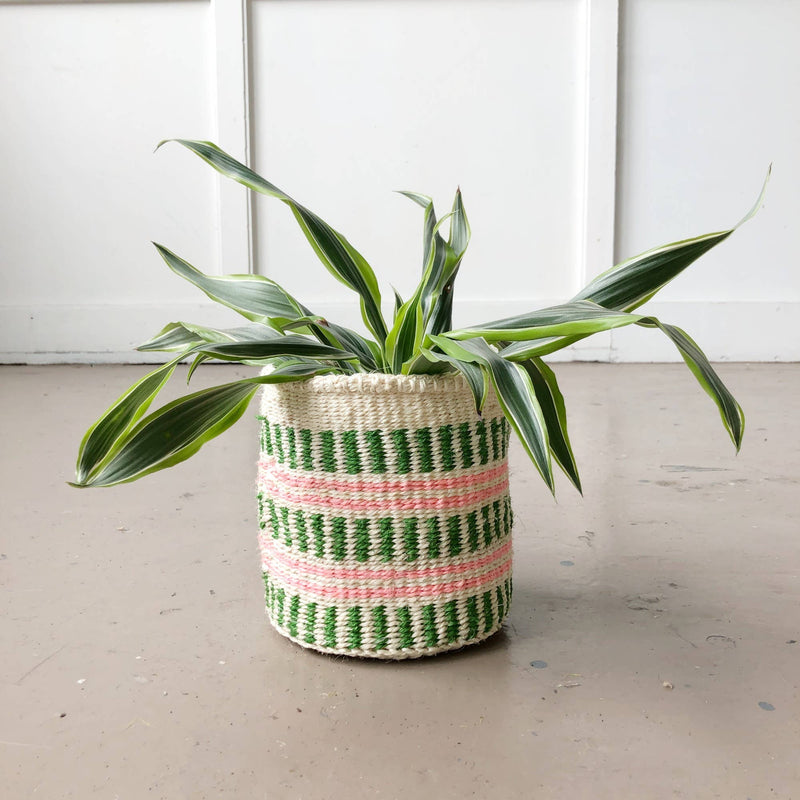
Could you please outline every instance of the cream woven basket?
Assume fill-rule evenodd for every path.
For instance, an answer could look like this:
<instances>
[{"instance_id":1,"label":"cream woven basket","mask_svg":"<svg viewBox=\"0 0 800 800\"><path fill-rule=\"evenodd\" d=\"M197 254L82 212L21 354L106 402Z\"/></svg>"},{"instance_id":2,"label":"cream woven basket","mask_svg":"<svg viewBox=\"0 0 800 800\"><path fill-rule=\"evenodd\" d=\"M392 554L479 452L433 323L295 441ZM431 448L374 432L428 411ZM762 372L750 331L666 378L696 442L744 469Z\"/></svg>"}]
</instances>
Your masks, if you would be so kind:
<instances>
[{"instance_id":1,"label":"cream woven basket","mask_svg":"<svg viewBox=\"0 0 800 800\"><path fill-rule=\"evenodd\" d=\"M259 539L268 617L282 635L305 647L329 653L387 659L415 658L458 648L484 640L500 628L511 603L512 515L508 491L508 425L492 392L480 417L468 387L461 375L425 376L363 374L320 376L304 381L263 386L259 419L261 448L257 483L261 534Z\"/></svg>"}]
</instances>

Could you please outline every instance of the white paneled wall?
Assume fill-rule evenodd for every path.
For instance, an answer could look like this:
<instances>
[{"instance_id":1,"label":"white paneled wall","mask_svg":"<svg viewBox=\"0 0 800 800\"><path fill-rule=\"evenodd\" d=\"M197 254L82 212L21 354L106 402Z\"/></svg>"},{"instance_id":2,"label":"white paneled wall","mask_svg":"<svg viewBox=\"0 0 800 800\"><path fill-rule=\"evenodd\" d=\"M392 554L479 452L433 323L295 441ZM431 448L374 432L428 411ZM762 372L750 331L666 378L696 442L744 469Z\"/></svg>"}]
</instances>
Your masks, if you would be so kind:
<instances>
[{"instance_id":1,"label":"white paneled wall","mask_svg":"<svg viewBox=\"0 0 800 800\"><path fill-rule=\"evenodd\" d=\"M413 189L433 195L442 214L460 184L474 233L460 279L457 322L494 318L570 297L588 277L651 245L728 226L741 217L755 198L768 162L776 163L767 203L760 215L668 289L653 310L689 329L714 359L799 359L800 337L794 332L800 297L793 221L798 215L799 57L793 44L800 32L800 4L775 0L461 0L119 0L115 2L0 2L0 361L136 360L129 348L171 320L234 321L167 270L148 242L159 240L207 272L259 271L285 284L316 311L358 325L356 307L348 293L318 265L285 206L263 197L250 204L243 188L219 180L201 161L173 145L152 154L158 140L172 136L212 139L315 210L349 237L377 269L389 299L392 285L407 296L420 267L421 210L392 189ZM639 330L590 339L570 357L621 360L673 359L675 355L652 332Z\"/></svg>"}]
</instances>

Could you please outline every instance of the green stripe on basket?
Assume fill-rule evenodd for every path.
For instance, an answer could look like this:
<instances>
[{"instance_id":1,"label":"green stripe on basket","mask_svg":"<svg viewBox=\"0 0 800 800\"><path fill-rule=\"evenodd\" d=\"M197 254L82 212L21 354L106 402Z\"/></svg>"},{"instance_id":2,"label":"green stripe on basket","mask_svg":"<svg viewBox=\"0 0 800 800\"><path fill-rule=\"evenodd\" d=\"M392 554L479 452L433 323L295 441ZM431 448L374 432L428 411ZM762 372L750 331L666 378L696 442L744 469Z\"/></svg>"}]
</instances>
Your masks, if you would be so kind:
<instances>
[{"instance_id":1,"label":"green stripe on basket","mask_svg":"<svg viewBox=\"0 0 800 800\"><path fill-rule=\"evenodd\" d=\"M422 428L415 431L414 436L417 445L419 457L419 470L424 473L433 471L434 467L434 463L432 445L432 437L430 428Z\"/></svg>"},{"instance_id":2,"label":"green stripe on basket","mask_svg":"<svg viewBox=\"0 0 800 800\"><path fill-rule=\"evenodd\" d=\"M294 428L290 427L286 428L286 433L288 448L288 455L289 465L291 469L297 469L296 433Z\"/></svg>"},{"instance_id":3,"label":"green stripe on basket","mask_svg":"<svg viewBox=\"0 0 800 800\"><path fill-rule=\"evenodd\" d=\"M313 452L313 437L312 432L308 429L302 429L300 432L300 436L302 457L303 469L309 471L314 469Z\"/></svg>"},{"instance_id":4,"label":"green stripe on basket","mask_svg":"<svg viewBox=\"0 0 800 800\"><path fill-rule=\"evenodd\" d=\"M372 612L373 628L375 647L376 650L386 649L388 645L388 623L385 606L376 606Z\"/></svg>"},{"instance_id":5,"label":"green stripe on basket","mask_svg":"<svg viewBox=\"0 0 800 800\"><path fill-rule=\"evenodd\" d=\"M498 622L500 622L504 619L505 615L505 604L503 592L501 587L497 585L496 589L497 609Z\"/></svg>"},{"instance_id":6,"label":"green stripe on basket","mask_svg":"<svg viewBox=\"0 0 800 800\"><path fill-rule=\"evenodd\" d=\"M335 440L333 431L327 430L319 433L322 457L322 469L327 472L337 472L337 463L335 453Z\"/></svg>"},{"instance_id":7,"label":"green stripe on basket","mask_svg":"<svg viewBox=\"0 0 800 800\"><path fill-rule=\"evenodd\" d=\"M282 428L277 425L273 425L274 445L274 450L279 463L284 463L285 459L283 444L283 437Z\"/></svg>"},{"instance_id":8,"label":"green stripe on basket","mask_svg":"<svg viewBox=\"0 0 800 800\"><path fill-rule=\"evenodd\" d=\"M280 511L284 537L284 540L287 547L291 547L292 543L292 538L289 520L289 509L286 507L281 507Z\"/></svg>"},{"instance_id":9,"label":"green stripe on basket","mask_svg":"<svg viewBox=\"0 0 800 800\"><path fill-rule=\"evenodd\" d=\"M455 454L452 442L453 431L451 425L440 426L438 433L438 438L440 450L441 465L442 471L452 471L455 467Z\"/></svg>"},{"instance_id":10,"label":"green stripe on basket","mask_svg":"<svg viewBox=\"0 0 800 800\"><path fill-rule=\"evenodd\" d=\"M308 552L308 536L305 516L302 509L296 509L294 514L295 518L295 526L296 536L299 552Z\"/></svg>"},{"instance_id":11,"label":"green stripe on basket","mask_svg":"<svg viewBox=\"0 0 800 800\"><path fill-rule=\"evenodd\" d=\"M347 519L343 517L334 517L332 520L332 553L334 561L343 561L347 554Z\"/></svg>"},{"instance_id":12,"label":"green stripe on basket","mask_svg":"<svg viewBox=\"0 0 800 800\"><path fill-rule=\"evenodd\" d=\"M410 609L408 606L397 608L398 631L400 648L410 648L414 646L414 641L411 618Z\"/></svg>"},{"instance_id":13,"label":"green stripe on basket","mask_svg":"<svg viewBox=\"0 0 800 800\"><path fill-rule=\"evenodd\" d=\"M456 600L449 600L443 607L445 619L445 635L447 643L451 643L457 640L459 636L460 626L458 617Z\"/></svg>"},{"instance_id":14,"label":"green stripe on basket","mask_svg":"<svg viewBox=\"0 0 800 800\"><path fill-rule=\"evenodd\" d=\"M342 450L344 454L344 461L345 471L349 474L359 474L362 470L361 460L359 452L357 431L346 431L342 433Z\"/></svg>"},{"instance_id":15,"label":"green stripe on basket","mask_svg":"<svg viewBox=\"0 0 800 800\"><path fill-rule=\"evenodd\" d=\"M293 595L290 600L289 607L289 611L288 630L290 635L297 638L298 626L298 620L300 608L300 595Z\"/></svg>"},{"instance_id":16,"label":"green stripe on basket","mask_svg":"<svg viewBox=\"0 0 800 800\"><path fill-rule=\"evenodd\" d=\"M492 504L493 515L494 531L495 538L499 538L502 536L503 532L501 517L501 509L500 500L494 500Z\"/></svg>"},{"instance_id":17,"label":"green stripe on basket","mask_svg":"<svg viewBox=\"0 0 800 800\"><path fill-rule=\"evenodd\" d=\"M262 442L263 444L262 449L264 449L268 455L272 456L274 452L272 440L270 423L266 418L262 418Z\"/></svg>"},{"instance_id":18,"label":"green stripe on basket","mask_svg":"<svg viewBox=\"0 0 800 800\"><path fill-rule=\"evenodd\" d=\"M306 643L312 644L316 642L315 632L317 608L317 602L309 602L306 607L306 633L304 639Z\"/></svg>"},{"instance_id":19,"label":"green stripe on basket","mask_svg":"<svg viewBox=\"0 0 800 800\"><path fill-rule=\"evenodd\" d=\"M482 594L484 619L484 632L488 632L493 628L494 622L491 593L490 591L487 591Z\"/></svg>"},{"instance_id":20,"label":"green stripe on basket","mask_svg":"<svg viewBox=\"0 0 800 800\"><path fill-rule=\"evenodd\" d=\"M266 526L265 509L264 497L262 492L258 492L257 495L258 520L259 528L263 530Z\"/></svg>"},{"instance_id":21,"label":"green stripe on basket","mask_svg":"<svg viewBox=\"0 0 800 800\"><path fill-rule=\"evenodd\" d=\"M476 424L476 429L478 437L478 450L480 462L481 465L486 465L489 460L489 453L488 449L486 425L484 420L479 420Z\"/></svg>"},{"instance_id":22,"label":"green stripe on basket","mask_svg":"<svg viewBox=\"0 0 800 800\"><path fill-rule=\"evenodd\" d=\"M418 518L411 517L404 520L403 533L403 540L405 560L408 562L416 561L419 557L419 541Z\"/></svg>"},{"instance_id":23,"label":"green stripe on basket","mask_svg":"<svg viewBox=\"0 0 800 800\"><path fill-rule=\"evenodd\" d=\"M270 514L270 519L272 531L272 538L278 538L280 534L279 522L275 503L272 498L268 498L267 501Z\"/></svg>"},{"instance_id":24,"label":"green stripe on basket","mask_svg":"<svg viewBox=\"0 0 800 800\"><path fill-rule=\"evenodd\" d=\"M462 549L460 516L455 515L449 517L447 521L448 533L448 555L452 557L460 554Z\"/></svg>"},{"instance_id":25,"label":"green stripe on basket","mask_svg":"<svg viewBox=\"0 0 800 800\"><path fill-rule=\"evenodd\" d=\"M391 431L390 436L395 452L395 472L398 474L405 474L411 471L412 467L411 456L411 452L408 440L408 431L404 428Z\"/></svg>"},{"instance_id":26,"label":"green stripe on basket","mask_svg":"<svg viewBox=\"0 0 800 800\"><path fill-rule=\"evenodd\" d=\"M481 508L482 524L482 528L484 539L484 543L487 547L491 543L492 539L491 525L490 520L490 506L486 505Z\"/></svg>"},{"instance_id":27,"label":"green stripe on basket","mask_svg":"<svg viewBox=\"0 0 800 800\"><path fill-rule=\"evenodd\" d=\"M382 474L387 471L385 450L383 440L382 430L371 430L364 433L370 460L370 470L374 473Z\"/></svg>"},{"instance_id":28,"label":"green stripe on basket","mask_svg":"<svg viewBox=\"0 0 800 800\"><path fill-rule=\"evenodd\" d=\"M500 457L500 440L501 434L500 423L497 418L493 418L490 423L491 430L492 450L492 454L493 460L498 460Z\"/></svg>"},{"instance_id":29,"label":"green stripe on basket","mask_svg":"<svg viewBox=\"0 0 800 800\"><path fill-rule=\"evenodd\" d=\"M276 610L276 618L278 626L283 626L284 622L284 609L285 591L282 587L277 589L275 594Z\"/></svg>"},{"instance_id":30,"label":"green stripe on basket","mask_svg":"<svg viewBox=\"0 0 800 800\"><path fill-rule=\"evenodd\" d=\"M459 438L459 443L461 451L461 463L463 468L468 468L472 467L474 463L474 459L472 441L472 436L469 422L463 422L458 426Z\"/></svg>"},{"instance_id":31,"label":"green stripe on basket","mask_svg":"<svg viewBox=\"0 0 800 800\"><path fill-rule=\"evenodd\" d=\"M433 604L429 604L422 607L422 626L426 647L435 647L439 641L439 634L436 621L435 609Z\"/></svg>"},{"instance_id":32,"label":"green stripe on basket","mask_svg":"<svg viewBox=\"0 0 800 800\"><path fill-rule=\"evenodd\" d=\"M360 606L353 606L348 611L347 620L348 638L348 642L347 646L351 649L359 649L362 643L361 614L362 610Z\"/></svg>"},{"instance_id":33,"label":"green stripe on basket","mask_svg":"<svg viewBox=\"0 0 800 800\"><path fill-rule=\"evenodd\" d=\"M318 513L312 515L312 528L314 540L314 553L317 558L325 558L324 522L324 515Z\"/></svg>"},{"instance_id":34,"label":"green stripe on basket","mask_svg":"<svg viewBox=\"0 0 800 800\"><path fill-rule=\"evenodd\" d=\"M335 648L337 644L337 608L333 605L326 608L324 619L324 646L331 648Z\"/></svg>"}]
</instances>

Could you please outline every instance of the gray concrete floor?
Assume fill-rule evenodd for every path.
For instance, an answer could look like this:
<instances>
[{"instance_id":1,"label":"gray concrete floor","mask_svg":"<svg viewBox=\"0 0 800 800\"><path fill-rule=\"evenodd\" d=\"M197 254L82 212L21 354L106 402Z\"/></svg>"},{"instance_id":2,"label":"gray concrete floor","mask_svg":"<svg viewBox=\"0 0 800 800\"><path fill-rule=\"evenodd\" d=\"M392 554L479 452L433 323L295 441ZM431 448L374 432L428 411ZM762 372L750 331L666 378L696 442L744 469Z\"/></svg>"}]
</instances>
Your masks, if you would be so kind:
<instances>
[{"instance_id":1,"label":"gray concrete floor","mask_svg":"<svg viewBox=\"0 0 800 800\"><path fill-rule=\"evenodd\" d=\"M512 488L515 507L515 598L507 628L483 646L417 662L379 663L328 657L302 650L274 633L263 615L253 492L257 428L252 414L188 463L135 484L108 490L76 490L67 486L79 439L91 419L144 370L140 367L8 367L0 369L0 434L3 448L0 559L2 659L0 666L0 796L6 800L64 798L223 798L557 798L601 800L680 798L800 798L800 511L800 367L792 365L725 365L720 369L749 414L742 454L735 456L711 403L682 366L562 365L559 369L586 491L583 500L562 481L555 504L518 449L512 451ZM217 384L242 373L238 368L209 367L199 380Z\"/></svg>"}]
</instances>

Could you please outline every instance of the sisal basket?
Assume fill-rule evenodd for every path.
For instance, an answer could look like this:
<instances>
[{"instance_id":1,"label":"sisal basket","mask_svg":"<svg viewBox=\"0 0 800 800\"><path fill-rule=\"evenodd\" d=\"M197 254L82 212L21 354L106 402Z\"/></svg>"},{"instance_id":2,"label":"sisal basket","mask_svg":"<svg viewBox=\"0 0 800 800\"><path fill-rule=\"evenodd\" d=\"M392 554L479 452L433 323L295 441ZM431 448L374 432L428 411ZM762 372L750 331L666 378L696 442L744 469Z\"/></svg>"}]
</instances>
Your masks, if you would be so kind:
<instances>
[{"instance_id":1,"label":"sisal basket","mask_svg":"<svg viewBox=\"0 0 800 800\"><path fill-rule=\"evenodd\" d=\"M304 381L263 386L259 419L261 448L257 484L261 533L259 539L268 618L279 632L302 646L329 653L387 659L404 659L436 654L481 641L500 629L511 602L511 509L508 491L508 425L492 392L481 416L476 414L470 390L461 375L423 376L361 374L321 376Z\"/></svg>"}]
</instances>

